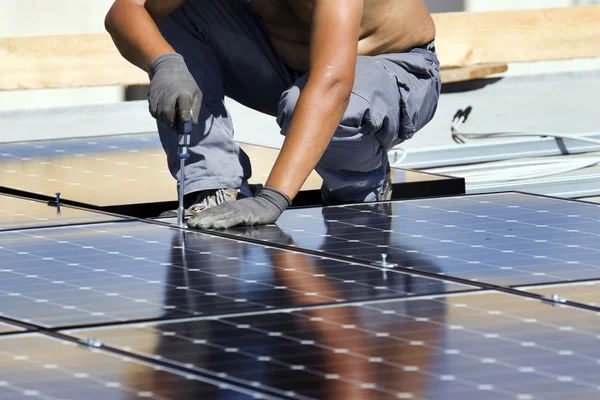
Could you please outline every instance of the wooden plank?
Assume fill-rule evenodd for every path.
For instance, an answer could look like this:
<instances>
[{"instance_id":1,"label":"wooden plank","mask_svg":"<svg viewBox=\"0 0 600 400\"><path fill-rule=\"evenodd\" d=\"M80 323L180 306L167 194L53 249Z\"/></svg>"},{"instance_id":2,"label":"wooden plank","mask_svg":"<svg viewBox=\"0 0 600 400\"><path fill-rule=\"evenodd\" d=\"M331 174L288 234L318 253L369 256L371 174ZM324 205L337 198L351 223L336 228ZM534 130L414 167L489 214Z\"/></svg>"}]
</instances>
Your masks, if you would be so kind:
<instances>
[{"instance_id":1,"label":"wooden plank","mask_svg":"<svg viewBox=\"0 0 600 400\"><path fill-rule=\"evenodd\" d=\"M436 47L441 64L445 67L453 67L495 63L528 62L534 61L600 57L600 6L581 6L552 9L467 13L448 13L434 14L437 31Z\"/></svg>"},{"instance_id":2,"label":"wooden plank","mask_svg":"<svg viewBox=\"0 0 600 400\"><path fill-rule=\"evenodd\" d=\"M148 78L145 72L133 66L121 57L108 34L86 34L84 35L66 35L0 38L0 90L7 90L74 87L144 84L148 82Z\"/></svg>"},{"instance_id":3,"label":"wooden plank","mask_svg":"<svg viewBox=\"0 0 600 400\"><path fill-rule=\"evenodd\" d=\"M451 68L446 68L441 70L442 79L442 83L445 84L465 81L479 79L495 74L506 72L508 69L508 65L504 64L487 64L483 65L478 65L465 67Z\"/></svg>"},{"instance_id":4,"label":"wooden plank","mask_svg":"<svg viewBox=\"0 0 600 400\"><path fill-rule=\"evenodd\" d=\"M434 14L437 30L436 48L443 68L503 63L594 57L600 57L600 6L586 6L539 10L474 13L450 13ZM148 84L148 78L146 74L123 59L117 51L108 34L98 34L0 38L0 90L122 85Z\"/></svg>"}]
</instances>

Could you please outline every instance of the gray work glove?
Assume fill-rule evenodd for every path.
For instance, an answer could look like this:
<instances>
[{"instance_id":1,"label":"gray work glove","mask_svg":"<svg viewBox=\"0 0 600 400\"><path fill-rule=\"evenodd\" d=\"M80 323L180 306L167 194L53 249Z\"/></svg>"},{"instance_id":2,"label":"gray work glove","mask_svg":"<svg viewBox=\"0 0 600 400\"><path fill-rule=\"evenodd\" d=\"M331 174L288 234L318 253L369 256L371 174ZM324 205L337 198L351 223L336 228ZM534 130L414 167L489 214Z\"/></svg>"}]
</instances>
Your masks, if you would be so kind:
<instances>
[{"instance_id":1,"label":"gray work glove","mask_svg":"<svg viewBox=\"0 0 600 400\"><path fill-rule=\"evenodd\" d=\"M228 228L236 226L248 226L272 224L276 221L286 208L291 205L291 201L284 193L272 188L264 187L256 197L242 199L237 201L227 202L208 209L197 214L188 219L187 223L190 228L202 229L217 228Z\"/></svg>"},{"instance_id":2,"label":"gray work glove","mask_svg":"<svg viewBox=\"0 0 600 400\"><path fill-rule=\"evenodd\" d=\"M188 69L182 56L176 53L166 53L157 57L151 64L150 77L151 81L148 95L149 101L149 109L152 116L167 126L171 131L175 131L176 112L181 122L188 122L192 117L194 126L198 123L203 94Z\"/></svg>"}]
</instances>

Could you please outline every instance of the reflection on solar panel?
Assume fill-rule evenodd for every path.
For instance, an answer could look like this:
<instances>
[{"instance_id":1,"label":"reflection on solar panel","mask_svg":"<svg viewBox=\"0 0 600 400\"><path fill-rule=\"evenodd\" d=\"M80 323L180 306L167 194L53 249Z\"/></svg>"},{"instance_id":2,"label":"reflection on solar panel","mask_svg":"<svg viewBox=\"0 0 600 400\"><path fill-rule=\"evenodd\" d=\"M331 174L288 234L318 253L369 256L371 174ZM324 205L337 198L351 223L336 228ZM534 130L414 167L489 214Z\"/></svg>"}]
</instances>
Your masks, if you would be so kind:
<instances>
[{"instance_id":1,"label":"reflection on solar panel","mask_svg":"<svg viewBox=\"0 0 600 400\"><path fill-rule=\"evenodd\" d=\"M183 364L227 381L253 385L274 394L297 398L334 399L383 398L440 399L534 399L597 398L600 394L598 383L600 326L597 315L589 312L547 305L537 301L501 294L475 294L422 299L410 299L292 311L268 315L255 315L233 318L213 318L174 323L148 324L127 328L71 332L80 337L91 335L105 343L178 364Z\"/></svg>"},{"instance_id":2,"label":"reflection on solar panel","mask_svg":"<svg viewBox=\"0 0 600 400\"><path fill-rule=\"evenodd\" d=\"M53 197L56 192L62 192L63 199L96 207L107 207L176 201L176 182L168 170L165 154L157 133L92 138L3 144L0 154L0 187ZM395 184L402 185L399 196L406 197L459 194L464 192L464 180L412 171L395 170L393 174ZM251 160L253 175L250 183L264 183L278 155L278 150L253 145L241 144L242 148ZM320 190L322 179L314 172L303 186L303 191Z\"/></svg>"},{"instance_id":3,"label":"reflection on solar panel","mask_svg":"<svg viewBox=\"0 0 600 400\"><path fill-rule=\"evenodd\" d=\"M520 285L600 278L600 206L522 194L497 194L407 201L392 203L288 210L276 224L291 237L297 247L373 262L381 260L381 254L385 252L390 263L395 263L402 267L501 285ZM227 232L243 236L247 230L239 228ZM278 237L269 237L267 232L264 240L277 241Z\"/></svg>"},{"instance_id":4,"label":"reflection on solar panel","mask_svg":"<svg viewBox=\"0 0 600 400\"><path fill-rule=\"evenodd\" d=\"M0 334L8 333L11 332L22 331L24 330L18 327L2 323L0 323ZM2 315L1 312L0 315Z\"/></svg>"},{"instance_id":5,"label":"reflection on solar panel","mask_svg":"<svg viewBox=\"0 0 600 400\"><path fill-rule=\"evenodd\" d=\"M597 307L600 311L600 281L592 281L588 282L584 282L561 285L555 285L540 287L531 287L533 288L523 287L519 290L540 294L547 297L558 296L559 299L563 300L569 300Z\"/></svg>"},{"instance_id":6,"label":"reflection on solar panel","mask_svg":"<svg viewBox=\"0 0 600 400\"><path fill-rule=\"evenodd\" d=\"M138 362L131 359L83 349L70 342L50 339L37 335L0 338L0 399L11 399L78 400L85 399L120 400L137 398L168 399L211 399L224 398L236 400L260 398L272 398L252 390L244 389L192 375L178 373Z\"/></svg>"},{"instance_id":7,"label":"reflection on solar panel","mask_svg":"<svg viewBox=\"0 0 600 400\"><path fill-rule=\"evenodd\" d=\"M5 315L43 326L53 326L122 321L133 319L164 318L267 309L307 304L335 303L342 301L424 294L433 294L473 288L466 286L395 272L385 273L378 268L341 262L330 259L273 249L268 250L261 246L191 232L184 234L166 227L138 222L115 223L36 230L4 232L0 236L0 299Z\"/></svg>"},{"instance_id":8,"label":"reflection on solar panel","mask_svg":"<svg viewBox=\"0 0 600 400\"><path fill-rule=\"evenodd\" d=\"M63 225L70 224L77 224L119 220L121 218L105 214L65 206L55 207L48 206L45 202L42 202L4 195L0 195L0 231L10 229L19 229L35 227Z\"/></svg>"},{"instance_id":9,"label":"reflection on solar panel","mask_svg":"<svg viewBox=\"0 0 600 400\"><path fill-rule=\"evenodd\" d=\"M106 220L109 216L65 207L58 218L45 216L57 210L42 203L16 202L22 214L0 220L0 278L0 370L0 398L83 399L117 400L148 397L159 399L392 399L595 399L600 397L600 314L586 310L599 305L600 249L599 206L518 194L499 194L286 211L277 225L203 233L170 228L153 221ZM490 284L518 286L513 295L481 290ZM0 209L7 211L14 198L0 196ZM471 286L454 283L459 278L481 281ZM555 304L540 300L558 294ZM563 298L586 304L562 303ZM598 280L594 282L570 282L581 279Z\"/></svg>"}]
</instances>

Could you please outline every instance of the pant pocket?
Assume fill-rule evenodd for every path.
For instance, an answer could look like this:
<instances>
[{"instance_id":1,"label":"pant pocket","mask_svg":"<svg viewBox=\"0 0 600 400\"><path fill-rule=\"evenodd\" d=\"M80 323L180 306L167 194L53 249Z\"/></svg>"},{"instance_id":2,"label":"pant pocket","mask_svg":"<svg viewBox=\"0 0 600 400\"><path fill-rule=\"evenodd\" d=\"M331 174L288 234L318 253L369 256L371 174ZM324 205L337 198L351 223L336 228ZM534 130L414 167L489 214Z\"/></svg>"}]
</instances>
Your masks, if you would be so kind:
<instances>
[{"instance_id":1,"label":"pant pocket","mask_svg":"<svg viewBox=\"0 0 600 400\"><path fill-rule=\"evenodd\" d=\"M411 138L432 120L437 110L441 88L441 79L438 65L434 62L427 59L423 59L424 67L420 63L412 66L417 68L406 68L406 74L396 76L397 83L401 98L400 103L400 131L394 146Z\"/></svg>"}]
</instances>

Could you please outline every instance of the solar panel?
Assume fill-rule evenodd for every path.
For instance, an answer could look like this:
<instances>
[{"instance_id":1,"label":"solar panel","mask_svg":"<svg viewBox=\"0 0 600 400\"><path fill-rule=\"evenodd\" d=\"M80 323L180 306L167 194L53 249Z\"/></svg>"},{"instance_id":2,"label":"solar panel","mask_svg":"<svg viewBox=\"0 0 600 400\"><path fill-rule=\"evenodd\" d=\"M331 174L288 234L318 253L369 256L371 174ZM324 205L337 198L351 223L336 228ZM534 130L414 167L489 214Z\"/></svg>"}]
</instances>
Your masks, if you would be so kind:
<instances>
[{"instance_id":1,"label":"solar panel","mask_svg":"<svg viewBox=\"0 0 600 400\"><path fill-rule=\"evenodd\" d=\"M558 296L558 300L568 300L596 307L600 310L600 281L588 281L590 282L585 282L537 287L524 287L518 288L521 290L538 294L548 297Z\"/></svg>"},{"instance_id":2,"label":"solar panel","mask_svg":"<svg viewBox=\"0 0 600 400\"><path fill-rule=\"evenodd\" d=\"M6 232L0 233L0 301L4 315L47 327L126 321L133 319L165 318L268 309L301 305L331 303L354 300L440 293L473 289L473 287L384 270L380 268L342 262L323 257L311 256L193 232L186 233L158 225L132 221L124 222Z\"/></svg>"},{"instance_id":3,"label":"solar panel","mask_svg":"<svg viewBox=\"0 0 600 400\"><path fill-rule=\"evenodd\" d=\"M406 299L270 313L260 313L232 318L209 317L179 322L144 324L126 327L68 332L79 337L92 337L106 344L178 365L182 365L232 383L251 385L276 395L305 399L349 399L368 398L445 399L591 399L600 396L598 377L600 357L600 328L598 314L562 306L556 307L534 300L496 293Z\"/></svg>"},{"instance_id":4,"label":"solar panel","mask_svg":"<svg viewBox=\"0 0 600 400\"><path fill-rule=\"evenodd\" d=\"M167 168L166 158L157 134L143 134L3 144L0 154L0 185L5 191L12 190L53 197L56 192L61 192L64 200L92 206L112 209L117 206L168 202L176 200L176 183ZM394 170L394 183L401 186L396 190L402 198L408 197L455 194L464 192L464 179L455 178L410 171ZM278 154L278 150L252 145L240 144L251 160L253 176L250 183L265 183ZM322 182L318 174L312 173L301 190L306 192L319 190ZM316 199L321 199L318 191Z\"/></svg>"},{"instance_id":5,"label":"solar panel","mask_svg":"<svg viewBox=\"0 0 600 400\"><path fill-rule=\"evenodd\" d=\"M523 285L600 278L600 206L590 204L515 193L425 199L379 204L348 205L335 207L298 209L285 211L276 224L292 238L297 247L373 262L381 261L381 253L386 253L388 261L402 267L499 285ZM242 236L246 234L246 228L235 228L226 232ZM266 242L278 241L278 237L270 237L266 234L261 237Z\"/></svg>"},{"instance_id":6,"label":"solar panel","mask_svg":"<svg viewBox=\"0 0 600 400\"><path fill-rule=\"evenodd\" d=\"M121 218L107 214L84 210L67 206L53 207L49 206L44 202L15 197L4 195L0 195L0 230L17 229L50 226L87 223L120 220Z\"/></svg>"},{"instance_id":7,"label":"solar panel","mask_svg":"<svg viewBox=\"0 0 600 400\"><path fill-rule=\"evenodd\" d=\"M22 331L24 330L18 327L3 323L0 322L0 334L5 334L5 333ZM0 314L1 316L1 312Z\"/></svg>"},{"instance_id":8,"label":"solar panel","mask_svg":"<svg viewBox=\"0 0 600 400\"><path fill-rule=\"evenodd\" d=\"M266 399L273 398L255 390L246 389L190 374L178 373L172 370L101 352L78 347L71 342L56 340L34 334L18 337L0 337L0 399L10 399L79 400L83 399L98 400L118 400L139 398L166 399L229 399L236 400L261 398Z\"/></svg>"}]
</instances>

